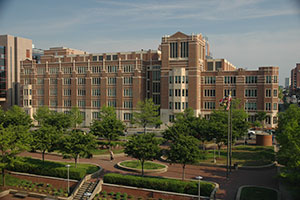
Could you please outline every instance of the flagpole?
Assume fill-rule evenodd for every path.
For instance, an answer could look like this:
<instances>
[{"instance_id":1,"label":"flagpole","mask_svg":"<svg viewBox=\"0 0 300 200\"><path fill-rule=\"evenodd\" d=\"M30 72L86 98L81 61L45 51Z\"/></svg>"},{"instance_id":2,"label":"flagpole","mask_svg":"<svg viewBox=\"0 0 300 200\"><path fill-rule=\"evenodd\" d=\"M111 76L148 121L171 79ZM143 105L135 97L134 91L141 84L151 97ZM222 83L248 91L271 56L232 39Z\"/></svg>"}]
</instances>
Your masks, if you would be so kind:
<instances>
[{"instance_id":1,"label":"flagpole","mask_svg":"<svg viewBox=\"0 0 300 200\"><path fill-rule=\"evenodd\" d=\"M227 143L227 157L226 168L227 166L226 174L227 180L229 177L229 161L230 163L229 158L230 154L229 152L229 148L230 132L230 110L228 110L228 128Z\"/></svg>"},{"instance_id":2,"label":"flagpole","mask_svg":"<svg viewBox=\"0 0 300 200\"><path fill-rule=\"evenodd\" d=\"M230 172L231 174L232 162L232 105L230 105Z\"/></svg>"}]
</instances>

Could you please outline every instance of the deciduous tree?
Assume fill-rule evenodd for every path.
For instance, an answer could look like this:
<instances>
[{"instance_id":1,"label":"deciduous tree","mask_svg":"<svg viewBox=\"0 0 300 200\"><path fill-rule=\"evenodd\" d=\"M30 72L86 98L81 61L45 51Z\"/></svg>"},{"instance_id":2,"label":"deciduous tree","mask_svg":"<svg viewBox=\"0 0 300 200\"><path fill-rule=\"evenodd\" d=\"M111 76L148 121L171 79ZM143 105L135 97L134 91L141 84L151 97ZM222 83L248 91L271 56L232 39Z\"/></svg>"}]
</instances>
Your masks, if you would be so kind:
<instances>
[{"instance_id":1,"label":"deciduous tree","mask_svg":"<svg viewBox=\"0 0 300 200\"><path fill-rule=\"evenodd\" d=\"M137 159L140 161L142 168L142 176L144 176L144 165L145 161L152 160L159 158L161 154L160 155L159 141L154 137L156 136L152 133L145 133L147 134L139 135L135 135L126 143L124 151L127 155Z\"/></svg>"},{"instance_id":2,"label":"deciduous tree","mask_svg":"<svg viewBox=\"0 0 300 200\"><path fill-rule=\"evenodd\" d=\"M144 128L144 135L146 132L146 127L150 125L158 126L162 123L160 119L159 112L159 106L155 105L152 99L145 99L145 101L141 102L143 101L138 102L137 106L137 110L139 111L133 113L133 119L132 117L131 123L140 125L140 126Z\"/></svg>"}]
</instances>

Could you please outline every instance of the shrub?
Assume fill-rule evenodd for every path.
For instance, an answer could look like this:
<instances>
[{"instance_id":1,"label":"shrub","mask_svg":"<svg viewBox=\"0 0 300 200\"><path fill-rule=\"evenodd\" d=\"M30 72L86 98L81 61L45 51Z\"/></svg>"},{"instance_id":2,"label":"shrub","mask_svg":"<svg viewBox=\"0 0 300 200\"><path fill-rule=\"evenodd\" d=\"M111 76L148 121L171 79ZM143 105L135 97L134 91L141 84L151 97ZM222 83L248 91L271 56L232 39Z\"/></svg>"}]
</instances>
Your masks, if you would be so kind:
<instances>
[{"instance_id":1,"label":"shrub","mask_svg":"<svg viewBox=\"0 0 300 200\"><path fill-rule=\"evenodd\" d=\"M110 196L114 196L115 193L113 192L109 192L109 193Z\"/></svg>"},{"instance_id":2,"label":"shrub","mask_svg":"<svg viewBox=\"0 0 300 200\"><path fill-rule=\"evenodd\" d=\"M14 171L28 173L40 175L50 176L63 178L67 178L67 169L63 163L44 161L44 163L40 160L26 157L24 158L18 157L16 163L15 161L14 166L9 167L9 170ZM77 167L78 168L71 167L69 170L70 179L74 179L79 180L83 178L86 174L91 173L92 173L98 169L98 167L96 166L92 166L87 168L83 168Z\"/></svg>"},{"instance_id":3,"label":"shrub","mask_svg":"<svg viewBox=\"0 0 300 200\"><path fill-rule=\"evenodd\" d=\"M127 193L123 193L122 197L123 196L124 197L128 197L128 194Z\"/></svg>"},{"instance_id":4,"label":"shrub","mask_svg":"<svg viewBox=\"0 0 300 200\"><path fill-rule=\"evenodd\" d=\"M163 178L145 177L136 176L130 175L123 175L119 174L109 173L104 176L104 182L107 183L123 185L144 188L158 190L162 190L172 192L189 194L196 195L198 194L198 182L196 181L184 181L172 179ZM201 194L205 196L210 196L211 193L214 187L214 185L210 183L204 182L202 180L201 185Z\"/></svg>"}]
</instances>

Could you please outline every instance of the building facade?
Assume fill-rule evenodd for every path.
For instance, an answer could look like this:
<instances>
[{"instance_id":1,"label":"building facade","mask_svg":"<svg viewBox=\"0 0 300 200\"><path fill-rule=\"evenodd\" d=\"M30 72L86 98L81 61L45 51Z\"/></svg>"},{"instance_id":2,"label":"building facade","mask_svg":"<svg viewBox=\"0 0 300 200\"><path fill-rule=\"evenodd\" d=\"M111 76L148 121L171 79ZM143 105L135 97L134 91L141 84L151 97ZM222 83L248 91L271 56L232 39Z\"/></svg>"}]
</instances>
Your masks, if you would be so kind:
<instances>
[{"instance_id":1,"label":"building facade","mask_svg":"<svg viewBox=\"0 0 300 200\"><path fill-rule=\"evenodd\" d=\"M160 115L163 123L162 127L171 123L175 115L189 107L193 108L197 116L208 117L213 110L219 108L219 100L231 91L233 98L239 98L242 106L250 115L249 120L254 120L255 112L264 111L268 113L268 118L266 122L266 127L275 127L277 122L278 102L278 67L261 67L257 70L249 71L238 69L225 59L212 59L209 54L209 45L206 38L201 35L188 35L178 32L171 36L163 36L159 50L94 54L90 54L86 52L64 48L52 48L45 50L38 63L33 60L25 60L21 62L22 104L27 112L32 115L39 106L45 105L54 110L67 112L74 106L79 107L85 119L83 126L89 126L93 119L97 118L100 107L104 105L116 107L118 118L129 123L138 102L151 97L155 103L160 106Z\"/></svg>"},{"instance_id":2,"label":"building facade","mask_svg":"<svg viewBox=\"0 0 300 200\"><path fill-rule=\"evenodd\" d=\"M27 59L32 59L32 40L19 37L15 37L10 35L0 35L0 106L5 109L6 109L13 105L19 105L20 103L20 61Z\"/></svg>"},{"instance_id":3,"label":"building facade","mask_svg":"<svg viewBox=\"0 0 300 200\"><path fill-rule=\"evenodd\" d=\"M300 88L300 63L297 63L295 68L291 70L291 88L292 90L296 90L296 89Z\"/></svg>"}]
</instances>

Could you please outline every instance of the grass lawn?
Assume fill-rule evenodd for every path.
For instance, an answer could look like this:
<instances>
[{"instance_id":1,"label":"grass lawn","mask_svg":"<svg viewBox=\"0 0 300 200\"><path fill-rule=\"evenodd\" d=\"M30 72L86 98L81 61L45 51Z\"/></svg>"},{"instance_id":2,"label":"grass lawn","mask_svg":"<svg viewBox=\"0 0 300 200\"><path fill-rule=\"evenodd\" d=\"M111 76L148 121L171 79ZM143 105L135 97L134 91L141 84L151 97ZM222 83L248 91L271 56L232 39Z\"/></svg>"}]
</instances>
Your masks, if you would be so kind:
<instances>
[{"instance_id":1,"label":"grass lawn","mask_svg":"<svg viewBox=\"0 0 300 200\"><path fill-rule=\"evenodd\" d=\"M107 149L95 149L97 150L93 150L92 153L94 155L104 155L108 154L107 155L109 154L109 150ZM113 153L116 154L123 153L124 151L124 149L113 149Z\"/></svg>"},{"instance_id":2,"label":"grass lawn","mask_svg":"<svg viewBox=\"0 0 300 200\"><path fill-rule=\"evenodd\" d=\"M272 163L275 159L275 155L273 147L256 146L248 145L239 145L241 146L237 146L233 147L232 152L232 163L237 163L242 166L253 166L264 165ZM217 164L226 164L227 152L227 149L221 150L220 159L218 155L218 150L215 151L216 155ZM200 162L211 163L213 163L213 150L208 150L210 151L206 151L206 153L205 158L200 160Z\"/></svg>"},{"instance_id":3,"label":"grass lawn","mask_svg":"<svg viewBox=\"0 0 300 200\"><path fill-rule=\"evenodd\" d=\"M132 168L138 169L142 169L142 167L140 161L136 160L132 160L134 161L125 161L120 163L121 166ZM144 169L147 170L156 169L160 169L165 168L165 166L157 163L146 161L144 164Z\"/></svg>"},{"instance_id":4,"label":"grass lawn","mask_svg":"<svg viewBox=\"0 0 300 200\"><path fill-rule=\"evenodd\" d=\"M257 187L246 187L242 189L241 193L240 200L276 200L278 195L276 191L270 189Z\"/></svg>"}]
</instances>

